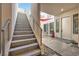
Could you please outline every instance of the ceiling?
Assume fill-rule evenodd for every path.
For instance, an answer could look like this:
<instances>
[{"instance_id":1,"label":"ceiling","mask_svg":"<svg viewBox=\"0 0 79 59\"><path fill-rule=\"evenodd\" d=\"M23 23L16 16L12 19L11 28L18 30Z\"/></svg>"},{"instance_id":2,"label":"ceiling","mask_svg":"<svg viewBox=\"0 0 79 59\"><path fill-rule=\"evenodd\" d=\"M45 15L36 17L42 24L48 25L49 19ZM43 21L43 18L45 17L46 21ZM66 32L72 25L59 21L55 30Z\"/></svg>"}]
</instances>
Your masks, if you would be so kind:
<instances>
[{"instance_id":1,"label":"ceiling","mask_svg":"<svg viewBox=\"0 0 79 59\"><path fill-rule=\"evenodd\" d=\"M45 12L52 15L57 15L61 13L70 10L76 7L79 5L78 3L42 3L40 4L40 8L42 12ZM63 9L63 10L62 9ZM62 11L61 11L62 10Z\"/></svg>"}]
</instances>

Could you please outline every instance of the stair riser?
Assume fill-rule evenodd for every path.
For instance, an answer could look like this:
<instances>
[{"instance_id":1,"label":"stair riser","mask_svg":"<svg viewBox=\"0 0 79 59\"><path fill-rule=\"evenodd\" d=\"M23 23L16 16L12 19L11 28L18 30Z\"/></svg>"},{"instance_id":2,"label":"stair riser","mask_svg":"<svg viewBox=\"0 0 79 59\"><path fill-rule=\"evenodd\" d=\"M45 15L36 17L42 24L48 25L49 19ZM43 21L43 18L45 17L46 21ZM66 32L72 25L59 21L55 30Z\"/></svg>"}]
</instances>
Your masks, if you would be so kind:
<instances>
[{"instance_id":1,"label":"stair riser","mask_svg":"<svg viewBox=\"0 0 79 59\"><path fill-rule=\"evenodd\" d=\"M40 46L37 45L33 45L35 46L27 47L29 48L19 49L20 50L10 52L9 56L10 55L15 56L24 52L32 51L33 50L38 48Z\"/></svg>"},{"instance_id":2,"label":"stair riser","mask_svg":"<svg viewBox=\"0 0 79 59\"><path fill-rule=\"evenodd\" d=\"M17 22L16 25L21 25L19 24L24 25L29 25L29 21L28 23L21 22Z\"/></svg>"},{"instance_id":3,"label":"stair riser","mask_svg":"<svg viewBox=\"0 0 79 59\"><path fill-rule=\"evenodd\" d=\"M27 27L31 27L28 25L24 26L26 25L16 25L16 29L18 27L25 27L23 28Z\"/></svg>"},{"instance_id":4,"label":"stair riser","mask_svg":"<svg viewBox=\"0 0 79 59\"><path fill-rule=\"evenodd\" d=\"M27 32L14 32L14 35L24 35L29 34L33 34L33 32L29 32L31 31Z\"/></svg>"},{"instance_id":5,"label":"stair riser","mask_svg":"<svg viewBox=\"0 0 79 59\"><path fill-rule=\"evenodd\" d=\"M17 29L27 29L25 30L30 29L32 28L30 28L14 28Z\"/></svg>"},{"instance_id":6,"label":"stair riser","mask_svg":"<svg viewBox=\"0 0 79 59\"><path fill-rule=\"evenodd\" d=\"M15 29L16 28L30 28L30 26L28 25L16 25Z\"/></svg>"},{"instance_id":7,"label":"stair riser","mask_svg":"<svg viewBox=\"0 0 79 59\"><path fill-rule=\"evenodd\" d=\"M17 19L17 22L15 23L19 24L17 23L22 24L20 23L27 24L25 23L29 24L28 23L27 19L22 19L21 18Z\"/></svg>"},{"instance_id":8,"label":"stair riser","mask_svg":"<svg viewBox=\"0 0 79 59\"><path fill-rule=\"evenodd\" d=\"M20 21L22 20L18 21L17 21L16 25L21 25L19 24L24 25L26 24L27 25L29 25L29 24L28 20L27 22L25 21ZM26 22L26 23L25 24L25 22Z\"/></svg>"},{"instance_id":9,"label":"stair riser","mask_svg":"<svg viewBox=\"0 0 79 59\"><path fill-rule=\"evenodd\" d=\"M18 28L32 28L29 26L16 26L15 29Z\"/></svg>"},{"instance_id":10,"label":"stair riser","mask_svg":"<svg viewBox=\"0 0 79 59\"><path fill-rule=\"evenodd\" d=\"M13 40L23 39L34 38L36 36L33 35L29 36L31 35L27 36L23 36L13 37Z\"/></svg>"},{"instance_id":11,"label":"stair riser","mask_svg":"<svg viewBox=\"0 0 79 59\"><path fill-rule=\"evenodd\" d=\"M41 52L38 52L38 53L31 55L29 56L41 56Z\"/></svg>"},{"instance_id":12,"label":"stair riser","mask_svg":"<svg viewBox=\"0 0 79 59\"><path fill-rule=\"evenodd\" d=\"M32 31L32 29L26 29L20 28L22 29L15 29L15 31Z\"/></svg>"},{"instance_id":13,"label":"stair riser","mask_svg":"<svg viewBox=\"0 0 79 59\"><path fill-rule=\"evenodd\" d=\"M28 22L24 21L17 21L16 26L19 25L24 25L28 26L29 25L30 26L29 22L27 21Z\"/></svg>"},{"instance_id":14,"label":"stair riser","mask_svg":"<svg viewBox=\"0 0 79 59\"><path fill-rule=\"evenodd\" d=\"M17 24L20 23L18 24L25 23L23 24L27 23L28 25L28 21L25 19L20 19L22 18L16 20L18 21L16 22Z\"/></svg>"},{"instance_id":15,"label":"stair riser","mask_svg":"<svg viewBox=\"0 0 79 59\"><path fill-rule=\"evenodd\" d=\"M11 44L11 48L15 48L16 47L25 45L35 43L36 41L36 39L34 40L25 41L13 43Z\"/></svg>"}]
</instances>

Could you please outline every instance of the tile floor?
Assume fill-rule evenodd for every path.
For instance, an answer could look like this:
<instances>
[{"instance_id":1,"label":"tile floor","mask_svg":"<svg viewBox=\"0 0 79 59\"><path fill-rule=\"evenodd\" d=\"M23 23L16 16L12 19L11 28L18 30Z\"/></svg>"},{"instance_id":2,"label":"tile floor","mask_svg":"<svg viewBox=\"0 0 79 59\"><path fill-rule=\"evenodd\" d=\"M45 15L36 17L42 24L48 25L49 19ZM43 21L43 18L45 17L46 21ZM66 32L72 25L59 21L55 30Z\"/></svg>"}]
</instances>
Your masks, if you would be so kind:
<instances>
[{"instance_id":1,"label":"tile floor","mask_svg":"<svg viewBox=\"0 0 79 59\"><path fill-rule=\"evenodd\" d=\"M79 48L74 47L73 48L72 43L68 44L64 42L60 41L55 38L54 38L47 36L43 36L42 39L42 43L50 48L63 56L79 56Z\"/></svg>"}]
</instances>

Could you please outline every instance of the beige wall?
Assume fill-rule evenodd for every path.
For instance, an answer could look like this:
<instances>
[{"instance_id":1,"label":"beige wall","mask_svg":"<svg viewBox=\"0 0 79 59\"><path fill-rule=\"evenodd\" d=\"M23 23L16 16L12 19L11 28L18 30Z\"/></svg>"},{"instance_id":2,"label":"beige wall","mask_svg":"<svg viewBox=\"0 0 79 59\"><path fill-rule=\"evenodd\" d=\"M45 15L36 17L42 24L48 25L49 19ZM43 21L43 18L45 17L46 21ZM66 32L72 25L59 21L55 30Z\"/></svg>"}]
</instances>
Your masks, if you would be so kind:
<instances>
[{"instance_id":1,"label":"beige wall","mask_svg":"<svg viewBox=\"0 0 79 59\"><path fill-rule=\"evenodd\" d=\"M13 40L12 39L12 36L13 34L16 21L17 14L17 10L15 9L17 9L17 5L14 3L3 3L1 4L0 5L0 16L1 14L0 19L0 30L3 26L4 27L5 24L7 20L10 20L9 35L10 35L9 39L11 39L9 41ZM8 36L8 27L5 32L5 40L7 40ZM8 43L7 41L6 44L9 44L9 45L5 48L8 49L10 47L10 42ZM3 37L1 34L0 36ZM8 50L6 53L7 55ZM0 31L0 33L1 33L1 32ZM2 38L2 40L3 40L3 39Z\"/></svg>"},{"instance_id":2,"label":"beige wall","mask_svg":"<svg viewBox=\"0 0 79 59\"><path fill-rule=\"evenodd\" d=\"M70 19L70 21L68 21L69 23L67 23L66 27L63 28L68 28L68 25L70 25L71 26L71 31L68 30L67 29L64 29L65 33L63 34L66 35L67 33L71 33L71 35L70 36L72 40L75 40L76 42L79 42L79 39L78 39L78 34L73 34L73 14L79 13L78 11L78 8L75 8L75 9L67 11L59 15L59 16L55 17L55 19L58 19L59 18L59 21L60 21L60 27L59 28L60 28L60 30L59 33L56 33L56 31L55 31L55 35L56 37L61 37L61 19L63 20L64 23L63 17L66 17L66 18L64 18L64 19L67 19L68 17L71 17L69 18ZM69 37L65 37L65 39ZM67 16L69 16L67 17ZM65 25L64 26L65 26ZM55 29L56 29L56 28Z\"/></svg>"},{"instance_id":3,"label":"beige wall","mask_svg":"<svg viewBox=\"0 0 79 59\"><path fill-rule=\"evenodd\" d=\"M1 15L0 18L0 29L2 29L3 28L5 24L8 19L11 20L11 15L12 17L11 13L12 15L11 11L12 13L11 9L12 11L11 4L6 4L8 3L2 4L4 3L0 4L1 7L0 10L1 13L0 14ZM5 34L4 32L5 36L4 39L5 37L7 41L8 34L7 36L8 30L6 28ZM0 34L1 38L0 36L1 47L3 44L2 45L3 36L0 31L1 36ZM2 50L1 49L1 51L2 51Z\"/></svg>"},{"instance_id":4,"label":"beige wall","mask_svg":"<svg viewBox=\"0 0 79 59\"><path fill-rule=\"evenodd\" d=\"M36 3L33 3L32 6L31 11L32 15L34 18L38 23L39 25L40 23L40 4Z\"/></svg>"},{"instance_id":5,"label":"beige wall","mask_svg":"<svg viewBox=\"0 0 79 59\"><path fill-rule=\"evenodd\" d=\"M72 32L73 34L72 29L72 20L71 16L66 17L62 18L62 38L69 39L67 40L72 40Z\"/></svg>"},{"instance_id":6,"label":"beige wall","mask_svg":"<svg viewBox=\"0 0 79 59\"><path fill-rule=\"evenodd\" d=\"M40 27L40 4L34 3L32 5L31 13L33 17L31 20L29 19L32 29L37 39L37 41L39 44L40 48L42 48L42 31Z\"/></svg>"},{"instance_id":7,"label":"beige wall","mask_svg":"<svg viewBox=\"0 0 79 59\"><path fill-rule=\"evenodd\" d=\"M17 4L13 3L12 4L10 3L4 3L6 4L2 4L2 18L1 16L2 20L2 27L3 27L6 21L6 20L10 20L10 29L11 33L9 34L11 34L14 28L16 22L17 12Z\"/></svg>"},{"instance_id":8,"label":"beige wall","mask_svg":"<svg viewBox=\"0 0 79 59\"><path fill-rule=\"evenodd\" d=\"M61 36L61 18L57 16L56 15L54 19L55 19L54 27L55 37L56 37L60 38ZM59 32L57 34L56 29L56 20L59 20Z\"/></svg>"},{"instance_id":9,"label":"beige wall","mask_svg":"<svg viewBox=\"0 0 79 59\"><path fill-rule=\"evenodd\" d=\"M16 22L17 14L17 7L18 9L17 4L13 3L12 6L12 16L11 27L11 31L12 31L11 35L13 35L14 30Z\"/></svg>"},{"instance_id":10,"label":"beige wall","mask_svg":"<svg viewBox=\"0 0 79 59\"><path fill-rule=\"evenodd\" d=\"M0 54L1 52L1 18L2 14L1 16L2 12L1 8L2 8L0 3Z\"/></svg>"},{"instance_id":11,"label":"beige wall","mask_svg":"<svg viewBox=\"0 0 79 59\"><path fill-rule=\"evenodd\" d=\"M11 19L12 15L12 9L11 4L4 3L3 5L2 3L2 26L3 26L7 19Z\"/></svg>"}]
</instances>

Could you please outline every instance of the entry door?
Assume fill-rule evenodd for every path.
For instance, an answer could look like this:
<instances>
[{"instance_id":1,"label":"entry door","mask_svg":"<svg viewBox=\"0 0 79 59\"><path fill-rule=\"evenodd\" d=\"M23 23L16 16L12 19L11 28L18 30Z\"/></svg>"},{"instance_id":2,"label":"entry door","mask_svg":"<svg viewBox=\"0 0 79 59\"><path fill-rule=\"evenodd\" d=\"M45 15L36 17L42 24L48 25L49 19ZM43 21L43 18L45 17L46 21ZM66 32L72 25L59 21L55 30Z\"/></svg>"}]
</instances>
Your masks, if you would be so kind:
<instances>
[{"instance_id":1,"label":"entry door","mask_svg":"<svg viewBox=\"0 0 79 59\"><path fill-rule=\"evenodd\" d=\"M71 24L72 20L71 22L71 17L65 17L63 18L62 19L62 38L66 39L71 40L72 30L72 22Z\"/></svg>"}]
</instances>

